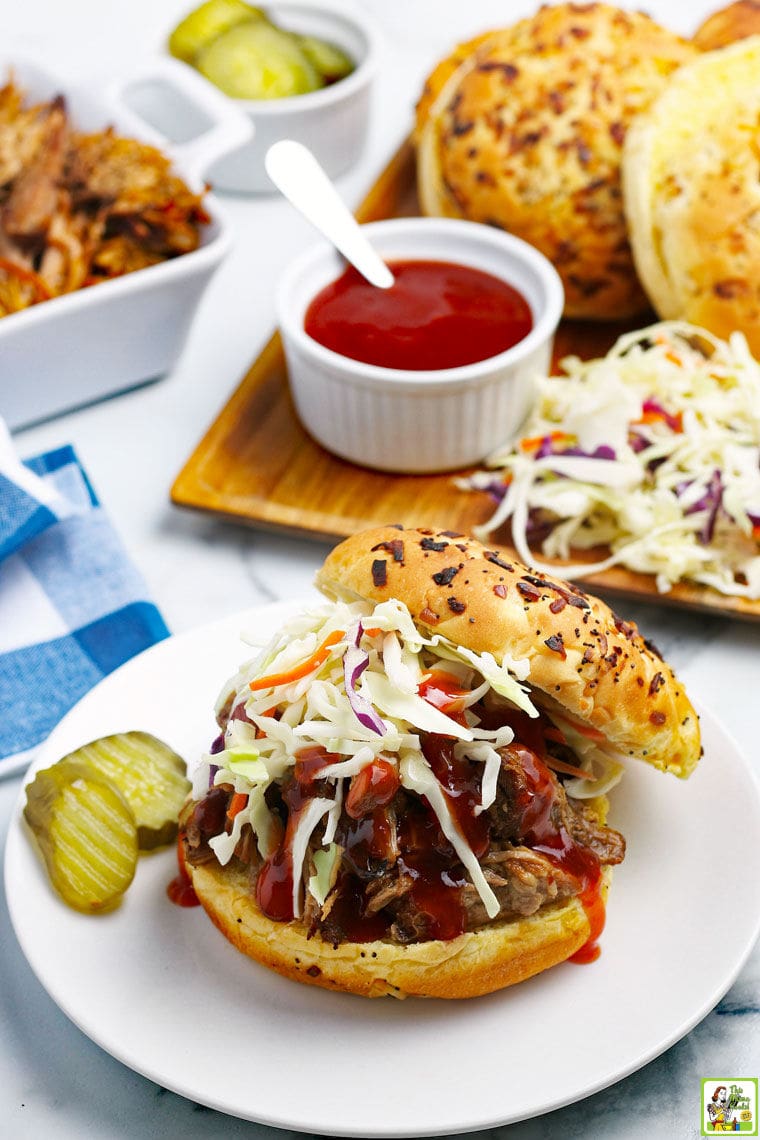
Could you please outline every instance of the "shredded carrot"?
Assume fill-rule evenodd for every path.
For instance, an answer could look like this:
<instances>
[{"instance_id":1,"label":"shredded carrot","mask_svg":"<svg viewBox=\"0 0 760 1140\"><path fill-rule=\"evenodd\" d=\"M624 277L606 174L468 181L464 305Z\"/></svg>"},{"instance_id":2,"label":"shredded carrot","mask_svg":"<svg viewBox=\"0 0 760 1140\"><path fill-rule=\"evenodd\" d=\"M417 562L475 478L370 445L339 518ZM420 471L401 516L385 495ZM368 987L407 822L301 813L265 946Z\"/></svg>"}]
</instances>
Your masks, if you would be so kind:
<instances>
[{"instance_id":1,"label":"shredded carrot","mask_svg":"<svg viewBox=\"0 0 760 1140\"><path fill-rule=\"evenodd\" d=\"M227 818L232 821L238 813L247 806L248 798L248 793L234 793L231 799L227 811Z\"/></svg>"},{"instance_id":2,"label":"shredded carrot","mask_svg":"<svg viewBox=\"0 0 760 1140\"><path fill-rule=\"evenodd\" d=\"M537 450L547 438L554 442L564 442L573 443L577 439L574 435L560 430L556 430L546 434L532 437L527 437L520 440L519 446L522 451L530 451Z\"/></svg>"},{"instance_id":3,"label":"shredded carrot","mask_svg":"<svg viewBox=\"0 0 760 1140\"><path fill-rule=\"evenodd\" d=\"M373 638L379 635L382 631L378 628L372 627L374 628L365 629L364 632L367 637Z\"/></svg>"},{"instance_id":4,"label":"shredded carrot","mask_svg":"<svg viewBox=\"0 0 760 1140\"><path fill-rule=\"evenodd\" d=\"M599 730L590 725L573 722L573 728L582 735L591 740L600 743L606 743L606 736Z\"/></svg>"},{"instance_id":5,"label":"shredded carrot","mask_svg":"<svg viewBox=\"0 0 760 1140\"><path fill-rule=\"evenodd\" d=\"M683 432L683 416L681 411L675 414L650 409L646 409L638 419L631 422L642 424L648 424L658 422L665 422L675 432Z\"/></svg>"},{"instance_id":6,"label":"shredded carrot","mask_svg":"<svg viewBox=\"0 0 760 1140\"><path fill-rule=\"evenodd\" d=\"M277 706L273 706L272 708L265 711L262 715L265 717L272 717L277 710ZM255 734L255 739L262 739L265 735L264 731L260 728L257 727Z\"/></svg>"},{"instance_id":7,"label":"shredded carrot","mask_svg":"<svg viewBox=\"0 0 760 1140\"><path fill-rule=\"evenodd\" d=\"M565 745L567 742L566 738L560 729L555 726L547 726L543 731L544 739Z\"/></svg>"},{"instance_id":8,"label":"shredded carrot","mask_svg":"<svg viewBox=\"0 0 760 1140\"><path fill-rule=\"evenodd\" d=\"M680 367L683 363L682 359L678 354L667 337L663 335L658 335L655 340L655 343L666 349L664 354L666 359Z\"/></svg>"},{"instance_id":9,"label":"shredded carrot","mask_svg":"<svg viewBox=\"0 0 760 1140\"><path fill-rule=\"evenodd\" d=\"M586 771L566 762L547 754L544 758L544 761L549 768L567 775L583 779L594 780L593 774Z\"/></svg>"},{"instance_id":10,"label":"shredded carrot","mask_svg":"<svg viewBox=\"0 0 760 1140\"><path fill-rule=\"evenodd\" d=\"M562 717L563 722L581 735L597 743L606 744L606 737L601 731L589 724L577 721L568 717Z\"/></svg>"},{"instance_id":11,"label":"shredded carrot","mask_svg":"<svg viewBox=\"0 0 760 1140\"><path fill-rule=\"evenodd\" d=\"M261 677L249 682L249 687L254 691L280 686L301 679L318 668L328 658L330 648L345 637L345 631L337 630L332 632L311 656L305 661L291 669L278 674L271 674Z\"/></svg>"},{"instance_id":12,"label":"shredded carrot","mask_svg":"<svg viewBox=\"0 0 760 1140\"><path fill-rule=\"evenodd\" d=\"M9 275L14 276L22 282L30 285L35 289L35 301L52 299L52 293L43 278L33 270L19 265L10 259L0 257L0 269Z\"/></svg>"}]
</instances>

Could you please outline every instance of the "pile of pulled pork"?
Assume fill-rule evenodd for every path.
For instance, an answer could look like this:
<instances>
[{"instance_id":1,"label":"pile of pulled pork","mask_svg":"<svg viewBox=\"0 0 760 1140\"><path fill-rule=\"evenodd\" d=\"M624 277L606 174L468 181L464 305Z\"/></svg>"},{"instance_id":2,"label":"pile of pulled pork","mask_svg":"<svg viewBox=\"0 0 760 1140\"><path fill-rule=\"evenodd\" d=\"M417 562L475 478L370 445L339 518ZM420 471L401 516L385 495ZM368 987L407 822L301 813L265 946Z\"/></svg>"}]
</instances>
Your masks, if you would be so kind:
<instances>
[{"instance_id":1,"label":"pile of pulled pork","mask_svg":"<svg viewBox=\"0 0 760 1140\"><path fill-rule=\"evenodd\" d=\"M53 297L132 272L194 250L200 242L200 227L209 220L200 195L192 192L170 168L170 160L154 147L115 134L111 128L94 134L79 134L69 119L64 97L36 104L28 103L22 90L11 80L0 88L0 318Z\"/></svg>"},{"instance_id":2,"label":"pile of pulled pork","mask_svg":"<svg viewBox=\"0 0 760 1140\"><path fill-rule=\"evenodd\" d=\"M596 810L566 793L562 780L544 764L536 752L517 741L500 750L502 763L496 799L487 812L478 815L480 765L454 760L449 739L425 733L421 748L437 773L500 906L499 913L491 918L424 797L408 792L396 782L382 797L364 780L365 794L355 798L352 787L346 796L336 837L341 849L326 899L320 905L306 888L314 869L313 856L321 842L321 828L313 835L303 872L304 921L310 932L333 944L384 939L404 944L451 937L498 922L520 919L600 888L600 868L622 862L626 843L620 833L600 823ZM321 769L313 750L296 758L295 768L281 784L270 784L266 799L284 837L271 859L263 860L247 824L232 861L248 873L251 895L270 918L285 920L295 917L286 903L292 888L288 822L314 795L333 796L335 790L324 777L330 766L327 754ZM179 823L188 861L193 865L216 859L207 841L228 827L233 788L225 783L211 788L199 802L188 804ZM274 869L282 894L261 887Z\"/></svg>"}]
</instances>

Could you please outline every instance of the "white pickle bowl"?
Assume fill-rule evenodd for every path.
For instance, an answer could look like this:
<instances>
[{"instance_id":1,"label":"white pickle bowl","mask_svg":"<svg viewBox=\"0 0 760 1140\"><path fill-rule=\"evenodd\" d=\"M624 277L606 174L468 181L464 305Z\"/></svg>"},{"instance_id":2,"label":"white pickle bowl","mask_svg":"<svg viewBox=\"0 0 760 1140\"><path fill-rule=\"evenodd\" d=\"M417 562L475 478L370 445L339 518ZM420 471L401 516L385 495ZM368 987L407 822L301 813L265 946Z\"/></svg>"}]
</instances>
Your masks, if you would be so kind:
<instances>
[{"instance_id":1,"label":"white pickle bowl","mask_svg":"<svg viewBox=\"0 0 760 1140\"><path fill-rule=\"evenodd\" d=\"M274 99L246 99L222 96L248 117L254 129L250 139L217 160L209 169L209 177L217 190L240 194L273 193L274 188L265 170L264 159L269 147L279 139L290 138L307 145L332 179L344 173L360 158L366 144L371 114L371 96L379 58L379 34L371 17L359 7L335 0L325 3L321 0L271 0L263 6L267 14L276 25L288 31L324 39L342 49L356 65L346 77L313 92Z\"/></svg>"},{"instance_id":2,"label":"white pickle bowl","mask_svg":"<svg viewBox=\"0 0 760 1140\"><path fill-rule=\"evenodd\" d=\"M534 403L537 377L548 374L555 332L562 312L564 297L560 278L546 257L526 242L495 228L467 221L427 218L404 218L367 224L361 228L385 261L424 260L459 263L488 273L513 286L529 304L533 323L529 333L511 348L476 363L435 370L406 370L366 364L326 348L306 333L303 321L312 299L346 269L344 259L326 243L313 247L292 262L279 281L276 304L291 391L298 417L309 434L327 450L356 464L387 472L418 474L456 470L476 464L517 433Z\"/></svg>"},{"instance_id":3,"label":"white pickle bowl","mask_svg":"<svg viewBox=\"0 0 760 1140\"><path fill-rule=\"evenodd\" d=\"M230 230L214 194L207 194L202 202L210 221L202 226L199 247L175 258L44 301L0 319L0 413L11 430L21 428L155 380L169 372L181 353L202 294L230 247ZM11 75L30 101L47 101L62 93L72 125L77 131L93 132L112 127L118 134L155 145L172 161L172 169L196 193L204 188L206 171L215 160L251 137L251 123L238 109L175 61L158 58L102 93L71 85L32 61L2 55L0 73L3 78ZM183 141L173 141L150 124L136 108L150 104L178 109L177 124L182 117L200 130Z\"/></svg>"}]
</instances>

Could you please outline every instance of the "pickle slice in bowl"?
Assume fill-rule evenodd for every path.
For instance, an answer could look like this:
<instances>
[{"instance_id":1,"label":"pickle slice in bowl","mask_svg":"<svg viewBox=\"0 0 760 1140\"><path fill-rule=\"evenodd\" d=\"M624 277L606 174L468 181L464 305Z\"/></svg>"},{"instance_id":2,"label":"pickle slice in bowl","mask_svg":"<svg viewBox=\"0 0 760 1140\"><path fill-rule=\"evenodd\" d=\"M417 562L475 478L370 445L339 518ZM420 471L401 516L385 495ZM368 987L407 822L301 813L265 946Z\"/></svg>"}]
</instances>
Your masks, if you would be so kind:
<instances>
[{"instance_id":1,"label":"pickle slice in bowl","mask_svg":"<svg viewBox=\"0 0 760 1140\"><path fill-rule=\"evenodd\" d=\"M149 733L138 731L130 731L97 739L69 754L65 760L86 765L113 783L124 797L135 817L140 850L149 850L173 842L177 834L179 812L191 788L184 760L165 743Z\"/></svg>"},{"instance_id":2,"label":"pickle slice in bowl","mask_svg":"<svg viewBox=\"0 0 760 1140\"><path fill-rule=\"evenodd\" d=\"M237 24L247 20L265 19L265 13L260 9L248 4L243 0L208 0L188 14L175 28L169 38L168 45L170 53L175 57L187 63L192 63L200 51L217 37Z\"/></svg>"},{"instance_id":3,"label":"pickle slice in bowl","mask_svg":"<svg viewBox=\"0 0 760 1140\"><path fill-rule=\"evenodd\" d=\"M355 68L355 64L348 54L335 44L315 36L299 35L297 39L301 49L327 84L336 82L350 74Z\"/></svg>"},{"instance_id":4,"label":"pickle slice in bowl","mask_svg":"<svg viewBox=\"0 0 760 1140\"><path fill-rule=\"evenodd\" d=\"M324 85L323 79L299 44L297 38L264 20L239 23L216 38L199 52L195 62L199 71L227 95L235 98L257 100L275 99L313 92Z\"/></svg>"},{"instance_id":5,"label":"pickle slice in bowl","mask_svg":"<svg viewBox=\"0 0 760 1140\"><path fill-rule=\"evenodd\" d=\"M91 913L108 909L117 903L133 879L138 857L137 829L132 811L117 788L97 772L73 761L65 760L37 773L27 788L24 815L37 841L53 885L66 903L79 910Z\"/></svg>"}]
</instances>

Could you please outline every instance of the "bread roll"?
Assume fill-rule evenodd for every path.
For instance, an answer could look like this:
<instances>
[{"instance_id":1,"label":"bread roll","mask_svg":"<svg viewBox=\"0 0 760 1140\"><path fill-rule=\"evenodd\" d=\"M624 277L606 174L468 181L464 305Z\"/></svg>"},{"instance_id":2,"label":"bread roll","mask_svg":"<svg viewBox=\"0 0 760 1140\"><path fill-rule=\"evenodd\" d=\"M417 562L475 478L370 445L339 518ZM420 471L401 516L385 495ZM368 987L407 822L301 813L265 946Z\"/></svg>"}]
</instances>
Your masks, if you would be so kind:
<instances>
[{"instance_id":1,"label":"bread roll","mask_svg":"<svg viewBox=\"0 0 760 1140\"><path fill-rule=\"evenodd\" d=\"M217 928L242 953L290 980L365 997L427 997L458 999L480 996L516 984L570 958L589 938L589 920L578 898L523 919L489 926L446 941L435 940L405 945L383 941L331 945L318 937L308 938L301 922L275 923L261 913L252 895L248 876L238 865L224 869L214 862L189 867L193 886L205 910ZM611 872L604 870L603 899L607 897Z\"/></svg>"},{"instance_id":2,"label":"bread roll","mask_svg":"<svg viewBox=\"0 0 760 1140\"><path fill-rule=\"evenodd\" d=\"M667 319L683 319L726 339L734 330L744 331L754 355L760 355L760 189L757 172L760 141L760 36L754 36L701 56L682 68L654 103L633 123L625 143L623 168L626 211L637 270L659 315Z\"/></svg>"},{"instance_id":3,"label":"bread roll","mask_svg":"<svg viewBox=\"0 0 760 1140\"><path fill-rule=\"evenodd\" d=\"M711 14L699 27L693 38L693 42L703 51L711 51L756 34L760 33L760 0L735 0L735 2Z\"/></svg>"},{"instance_id":4,"label":"bread roll","mask_svg":"<svg viewBox=\"0 0 760 1140\"><path fill-rule=\"evenodd\" d=\"M553 262L562 279L566 295L565 316L615 320L647 311L649 305L633 267L621 197L620 166L623 140L632 120L665 86L671 73L698 50L643 14L600 3L577 5L567 3L548 7L504 30L487 34L460 48L430 76L417 113L418 189L424 213L465 218L501 227L532 243Z\"/></svg>"}]
</instances>

